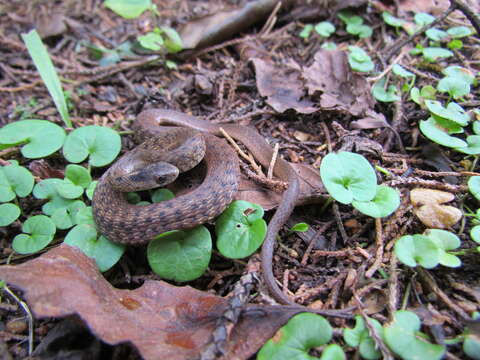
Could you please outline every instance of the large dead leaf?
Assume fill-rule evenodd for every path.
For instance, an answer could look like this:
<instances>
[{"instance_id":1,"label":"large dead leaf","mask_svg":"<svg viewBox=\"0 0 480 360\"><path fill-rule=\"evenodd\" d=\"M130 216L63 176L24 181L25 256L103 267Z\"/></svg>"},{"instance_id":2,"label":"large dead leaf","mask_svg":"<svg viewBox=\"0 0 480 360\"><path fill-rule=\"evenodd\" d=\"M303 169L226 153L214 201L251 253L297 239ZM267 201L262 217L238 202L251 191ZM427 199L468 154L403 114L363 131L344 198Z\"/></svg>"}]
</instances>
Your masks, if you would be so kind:
<instances>
[{"instance_id":1,"label":"large dead leaf","mask_svg":"<svg viewBox=\"0 0 480 360\"><path fill-rule=\"evenodd\" d=\"M77 313L86 323L93 333L109 344L128 342L134 344L145 359L162 359L179 360L196 358L209 340L216 321L225 309L226 299L196 290L190 287L176 287L162 281L148 281L138 289L132 290L117 289L110 285L98 271L94 262L77 249L64 244L43 255L20 265L0 267L0 278L24 291L25 297L37 317L63 317ZM274 335L275 331L299 310L287 310L283 307L263 306L250 306L233 331L227 346L225 359L246 359L256 352L265 341Z\"/></svg>"},{"instance_id":2,"label":"large dead leaf","mask_svg":"<svg viewBox=\"0 0 480 360\"><path fill-rule=\"evenodd\" d=\"M443 204L453 200L455 196L451 193L433 189L417 188L411 191L410 196L411 202L414 207L414 212L424 225L430 228L436 228L443 229L451 227L461 219L463 213L458 208Z\"/></svg>"},{"instance_id":3,"label":"large dead leaf","mask_svg":"<svg viewBox=\"0 0 480 360\"><path fill-rule=\"evenodd\" d=\"M351 114L355 116L362 116L368 114L371 118L372 112L367 112L374 108L375 101L370 92L370 86L363 76L353 73L349 66L347 56L344 51L337 50L333 51L322 49L315 54L313 64L304 70L303 75L306 81L306 85L309 95L313 95L319 92L320 100L320 105L321 109L337 110Z\"/></svg>"},{"instance_id":4,"label":"large dead leaf","mask_svg":"<svg viewBox=\"0 0 480 360\"><path fill-rule=\"evenodd\" d=\"M267 98L267 102L275 111L282 113L290 108L300 113L309 114L318 110L312 101L304 98L306 94L304 88L303 82L301 79L301 68L291 59L289 64L279 65L275 65L271 61L258 58L251 59L255 68L256 76L256 82L259 94Z\"/></svg>"}]
</instances>

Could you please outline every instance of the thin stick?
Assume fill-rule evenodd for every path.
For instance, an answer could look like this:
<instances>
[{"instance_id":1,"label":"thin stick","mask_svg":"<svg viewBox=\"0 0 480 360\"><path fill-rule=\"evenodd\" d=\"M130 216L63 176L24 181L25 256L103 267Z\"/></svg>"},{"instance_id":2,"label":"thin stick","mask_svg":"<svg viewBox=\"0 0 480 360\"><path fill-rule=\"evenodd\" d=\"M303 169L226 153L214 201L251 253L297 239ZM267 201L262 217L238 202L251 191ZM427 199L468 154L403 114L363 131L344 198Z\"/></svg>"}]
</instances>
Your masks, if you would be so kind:
<instances>
[{"instance_id":1,"label":"thin stick","mask_svg":"<svg viewBox=\"0 0 480 360\"><path fill-rule=\"evenodd\" d=\"M278 155L279 148L279 144L277 142L274 147L274 148L271 161L267 172L267 179L272 179L273 175L273 171Z\"/></svg>"}]
</instances>

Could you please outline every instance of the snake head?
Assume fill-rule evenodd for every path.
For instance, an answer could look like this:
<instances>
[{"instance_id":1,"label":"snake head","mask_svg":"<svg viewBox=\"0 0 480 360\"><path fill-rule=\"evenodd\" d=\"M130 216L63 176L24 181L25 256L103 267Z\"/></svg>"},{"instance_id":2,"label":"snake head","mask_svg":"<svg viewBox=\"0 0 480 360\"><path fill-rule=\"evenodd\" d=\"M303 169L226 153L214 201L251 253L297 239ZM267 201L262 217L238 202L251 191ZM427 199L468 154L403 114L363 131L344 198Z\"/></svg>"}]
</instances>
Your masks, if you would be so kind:
<instances>
[{"instance_id":1,"label":"snake head","mask_svg":"<svg viewBox=\"0 0 480 360\"><path fill-rule=\"evenodd\" d=\"M179 170L175 166L165 162L158 162L149 164L140 169L129 172L120 176L109 177L110 185L117 190L122 192L126 192L147 190L167 185L174 181L179 176Z\"/></svg>"}]
</instances>

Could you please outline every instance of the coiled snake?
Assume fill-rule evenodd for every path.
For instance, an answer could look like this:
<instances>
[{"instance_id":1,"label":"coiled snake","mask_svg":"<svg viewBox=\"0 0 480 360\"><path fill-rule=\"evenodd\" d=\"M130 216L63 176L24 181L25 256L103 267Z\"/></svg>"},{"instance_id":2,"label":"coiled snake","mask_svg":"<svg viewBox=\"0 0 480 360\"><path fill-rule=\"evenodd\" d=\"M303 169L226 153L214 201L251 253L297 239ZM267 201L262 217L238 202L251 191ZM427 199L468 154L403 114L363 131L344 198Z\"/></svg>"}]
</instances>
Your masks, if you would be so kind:
<instances>
[{"instance_id":1,"label":"coiled snake","mask_svg":"<svg viewBox=\"0 0 480 360\"><path fill-rule=\"evenodd\" d=\"M160 233L175 229L190 228L214 218L232 201L238 188L239 174L238 157L223 139L216 137L221 135L219 126L176 111L153 109L141 112L133 126L139 137L147 140L112 166L101 178L96 188L93 199L93 211L95 221L101 233L111 240L126 244L138 245L147 242ZM118 176L127 171L133 171L133 180L144 180L148 177L142 169L149 160L162 161L160 167L165 166L170 171L169 176L176 177L176 170L170 165L162 164L171 160L168 155L161 155L157 158L151 154L161 148L157 136L167 141L169 147L180 152L178 140L192 138L193 147L201 152L203 137L205 144L205 154L204 159L207 169L204 182L197 188L189 193L164 202L150 205L140 206L129 204L121 190L115 188L127 184L123 191L127 191L131 179ZM289 163L279 158L274 166L274 174L289 184L276 211L269 224L262 250L262 269L267 286L277 301L286 304L294 304L278 287L272 272L272 259L275 237L292 212L299 195L299 181L297 175ZM268 167L273 151L261 135L254 130L243 126L226 124L221 127L234 139L241 142L263 166ZM186 161L178 166L188 169L199 160L192 154L188 153ZM155 174L152 180L161 186L164 180L163 175L158 179ZM156 165L152 165L154 175L158 169ZM164 126L170 126L166 131ZM136 162L142 164L137 167Z\"/></svg>"}]
</instances>

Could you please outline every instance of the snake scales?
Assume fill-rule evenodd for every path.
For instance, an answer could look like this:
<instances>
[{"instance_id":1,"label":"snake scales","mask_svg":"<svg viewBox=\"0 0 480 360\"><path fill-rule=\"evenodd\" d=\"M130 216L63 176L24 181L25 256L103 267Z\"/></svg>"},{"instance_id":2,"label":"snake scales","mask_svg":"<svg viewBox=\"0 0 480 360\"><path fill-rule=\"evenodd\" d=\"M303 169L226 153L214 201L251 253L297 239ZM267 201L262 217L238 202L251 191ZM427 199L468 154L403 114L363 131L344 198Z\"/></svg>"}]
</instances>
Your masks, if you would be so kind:
<instances>
[{"instance_id":1,"label":"snake scales","mask_svg":"<svg viewBox=\"0 0 480 360\"><path fill-rule=\"evenodd\" d=\"M205 162L207 170L204 182L197 188L189 193L165 202L143 206L132 205L127 202L123 193L113 188L109 179L116 170L116 163L104 174L97 185L93 199L94 219L101 233L113 241L136 245L148 242L156 235L169 230L193 227L216 217L232 200L238 188L239 171L237 156L224 140L217 137L221 135L219 126L176 111L154 109L144 111L139 115L133 127L143 140L163 132L162 127L167 126L185 127L193 131L192 136L200 131L205 140ZM297 175L289 163L281 159L277 159L274 169L275 175L289 184L275 213L268 226L266 237L262 249L262 269L265 281L270 291L277 301L286 304L294 304L277 286L272 270L272 260L275 237L292 212L299 195L299 181ZM221 126L232 138L243 143L246 147L263 166L268 167L273 151L261 135L254 130L243 126L230 124ZM158 149L156 145L151 144L152 150Z\"/></svg>"}]
</instances>

